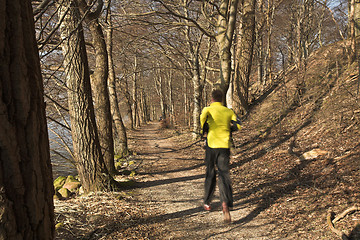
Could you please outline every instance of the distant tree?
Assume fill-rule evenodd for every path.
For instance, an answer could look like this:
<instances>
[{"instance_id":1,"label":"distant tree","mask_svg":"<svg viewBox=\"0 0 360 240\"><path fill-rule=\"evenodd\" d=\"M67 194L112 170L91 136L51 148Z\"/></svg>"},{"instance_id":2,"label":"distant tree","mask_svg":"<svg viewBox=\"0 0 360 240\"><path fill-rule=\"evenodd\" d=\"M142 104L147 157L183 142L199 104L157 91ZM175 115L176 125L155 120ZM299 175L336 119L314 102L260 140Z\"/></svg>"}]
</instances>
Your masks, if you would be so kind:
<instances>
[{"instance_id":1,"label":"distant tree","mask_svg":"<svg viewBox=\"0 0 360 240\"><path fill-rule=\"evenodd\" d=\"M223 92L227 92L230 84L230 79L232 70L231 61L232 54L231 53L231 49L233 42L233 38L236 25L237 12L239 3L239 0L224 0L212 2L210 1L199 1L202 5L192 1L181 0L176 1L164 0L155 0L158 2L170 13L179 18L185 19L188 26L198 28L203 34L216 40L218 48L217 48L219 60L219 70L220 68L218 79L214 86L223 90ZM185 10L179 10L179 6L189 9L191 4L196 4L191 8L195 13L191 15L187 15ZM201 12L203 18L200 18L196 12Z\"/></svg>"},{"instance_id":2,"label":"distant tree","mask_svg":"<svg viewBox=\"0 0 360 240\"><path fill-rule=\"evenodd\" d=\"M54 239L54 217L52 171L50 159L44 98L43 97L43 85L40 67L40 62L36 42L32 9L30 0L0 0L0 111L0 149L1 153L0 162L0 203L1 207L0 222L0 239L14 240L19 239Z\"/></svg>"},{"instance_id":3,"label":"distant tree","mask_svg":"<svg viewBox=\"0 0 360 240\"><path fill-rule=\"evenodd\" d=\"M138 83L137 83L139 75L138 72L138 58L135 52L133 68L132 81L131 104L132 103L131 107L132 111L132 116L134 127L139 127L140 125L139 119L138 116Z\"/></svg>"}]
</instances>

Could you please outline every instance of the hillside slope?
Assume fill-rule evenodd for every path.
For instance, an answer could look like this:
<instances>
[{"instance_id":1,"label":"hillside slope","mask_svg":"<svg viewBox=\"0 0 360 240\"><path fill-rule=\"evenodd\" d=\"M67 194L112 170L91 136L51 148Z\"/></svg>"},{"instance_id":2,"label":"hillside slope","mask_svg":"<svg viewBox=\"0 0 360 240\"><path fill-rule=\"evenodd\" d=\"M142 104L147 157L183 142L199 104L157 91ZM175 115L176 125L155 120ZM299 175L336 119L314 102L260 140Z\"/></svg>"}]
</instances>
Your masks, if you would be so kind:
<instances>
[{"instance_id":1,"label":"hillside slope","mask_svg":"<svg viewBox=\"0 0 360 240\"><path fill-rule=\"evenodd\" d=\"M299 77L296 69L286 73L285 77L279 79L271 93L254 107L244 122L244 129L234 135L236 148L234 152L233 171L236 200L244 204L257 204L257 208L248 216L248 220L262 214L272 217L278 227L273 234L285 239L339 239L330 230L326 224L326 218L328 211L333 210L337 214L350 207L360 203L360 155L359 132L360 110L356 64L348 65L345 47L343 43L336 43L316 51L308 60L304 77L305 87L299 92L296 88ZM354 239L360 239L360 213L357 212L339 222L336 227L347 232Z\"/></svg>"}]
</instances>

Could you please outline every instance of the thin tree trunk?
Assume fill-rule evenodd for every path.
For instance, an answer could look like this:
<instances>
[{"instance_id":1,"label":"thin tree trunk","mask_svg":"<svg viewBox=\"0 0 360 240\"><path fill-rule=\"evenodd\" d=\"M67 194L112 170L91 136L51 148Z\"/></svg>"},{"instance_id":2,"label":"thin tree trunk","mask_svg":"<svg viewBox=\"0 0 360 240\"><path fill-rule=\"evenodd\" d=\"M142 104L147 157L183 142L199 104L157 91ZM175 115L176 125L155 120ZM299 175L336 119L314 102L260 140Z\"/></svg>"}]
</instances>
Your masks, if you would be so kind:
<instances>
[{"instance_id":1,"label":"thin tree trunk","mask_svg":"<svg viewBox=\"0 0 360 240\"><path fill-rule=\"evenodd\" d=\"M356 45L355 32L356 27L355 26L355 0L349 0L349 22L349 31L351 46L350 57L349 62L351 63L355 58Z\"/></svg>"},{"instance_id":2,"label":"thin tree trunk","mask_svg":"<svg viewBox=\"0 0 360 240\"><path fill-rule=\"evenodd\" d=\"M192 131L193 139L199 138L200 128L200 117L201 111L202 93L204 84L201 80L201 71L200 66L201 68L199 57L200 59L200 49L201 43L203 39L203 34L197 37L196 41L192 39L191 35L191 28L186 25L184 33L188 50L190 57L189 63L191 67L190 73L192 77L193 89L193 106L192 116L193 120ZM185 16L188 17L189 15L187 7L185 11ZM183 5L186 6L186 4Z\"/></svg>"},{"instance_id":3,"label":"thin tree trunk","mask_svg":"<svg viewBox=\"0 0 360 240\"><path fill-rule=\"evenodd\" d=\"M275 6L273 0L271 0L270 2L269 0L267 14L266 18L268 30L267 41L267 59L266 76L265 74L266 82L272 82L273 75L272 77L272 74L273 70L272 55L272 45L271 38L273 30L272 31L274 15L275 11Z\"/></svg>"},{"instance_id":4,"label":"thin tree trunk","mask_svg":"<svg viewBox=\"0 0 360 240\"><path fill-rule=\"evenodd\" d=\"M128 110L128 115L130 123L130 129L134 130L134 121L133 116L132 103L132 99L129 88L128 79L125 79L123 83L124 83L125 87L124 85L123 92L126 99L126 103Z\"/></svg>"},{"instance_id":5,"label":"thin tree trunk","mask_svg":"<svg viewBox=\"0 0 360 240\"><path fill-rule=\"evenodd\" d=\"M264 52L263 48L264 42L263 38L264 38L263 34L264 22L262 21L257 21L256 37L257 45L257 56L258 60L257 69L257 74L258 82L262 90L266 86L266 82L264 76ZM258 4L260 9L260 13L263 14L264 9L263 8L263 0L260 0Z\"/></svg>"},{"instance_id":6,"label":"thin tree trunk","mask_svg":"<svg viewBox=\"0 0 360 240\"><path fill-rule=\"evenodd\" d=\"M134 62L134 66L133 71L134 71L133 75L132 88L132 112L133 116L134 126L137 127L139 126L138 112L137 94L137 56L135 56Z\"/></svg>"},{"instance_id":7,"label":"thin tree trunk","mask_svg":"<svg viewBox=\"0 0 360 240\"><path fill-rule=\"evenodd\" d=\"M184 92L183 90L184 96L184 125L186 126L188 123L188 104L187 89L186 78L185 76L183 80L184 84Z\"/></svg>"},{"instance_id":8,"label":"thin tree trunk","mask_svg":"<svg viewBox=\"0 0 360 240\"><path fill-rule=\"evenodd\" d=\"M194 103L193 112L193 138L196 138L200 135L198 135L200 132L200 122L199 122L201 111L201 106L202 92L201 87L199 83L200 82L199 77L200 76L194 75L193 78L194 91L193 94L193 105Z\"/></svg>"},{"instance_id":9,"label":"thin tree trunk","mask_svg":"<svg viewBox=\"0 0 360 240\"><path fill-rule=\"evenodd\" d=\"M163 88L163 79L160 70L157 70L156 77L156 89L160 99L161 115L162 119L166 119L166 105L164 93Z\"/></svg>"},{"instance_id":10,"label":"thin tree trunk","mask_svg":"<svg viewBox=\"0 0 360 240\"><path fill-rule=\"evenodd\" d=\"M0 239L14 240L19 239L54 239L54 213L53 198L52 169L50 160L49 145L45 112L45 105L43 97L43 85L40 68L40 62L36 42L31 2L22 0L0 0L0 111L0 149L1 153L0 162L0 204L1 208L0 221Z\"/></svg>"},{"instance_id":11,"label":"thin tree trunk","mask_svg":"<svg viewBox=\"0 0 360 240\"><path fill-rule=\"evenodd\" d=\"M115 76L115 71L113 61L113 30L111 17L110 0L107 3L107 25L106 34L108 59L109 69L108 81L110 104L112 113L112 117L114 124L114 128L116 132L116 137L114 140L114 144L115 152L122 157L128 155L129 151L128 149L127 136L126 130L124 125L120 111L118 98L117 97L116 85Z\"/></svg>"},{"instance_id":12,"label":"thin tree trunk","mask_svg":"<svg viewBox=\"0 0 360 240\"><path fill-rule=\"evenodd\" d=\"M169 105L170 121L170 125L174 125L175 123L174 107L173 94L173 79L172 72L170 69L169 76L168 86L169 90Z\"/></svg>"}]
</instances>

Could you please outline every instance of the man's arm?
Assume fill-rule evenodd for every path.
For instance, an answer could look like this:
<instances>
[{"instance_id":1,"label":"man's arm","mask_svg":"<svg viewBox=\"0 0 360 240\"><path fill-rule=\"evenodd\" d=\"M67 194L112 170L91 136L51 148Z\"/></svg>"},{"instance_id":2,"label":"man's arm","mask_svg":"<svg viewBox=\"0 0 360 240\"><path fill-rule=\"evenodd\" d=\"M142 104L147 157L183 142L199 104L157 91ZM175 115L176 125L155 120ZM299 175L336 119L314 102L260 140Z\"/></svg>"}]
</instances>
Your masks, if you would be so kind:
<instances>
[{"instance_id":1,"label":"man's arm","mask_svg":"<svg viewBox=\"0 0 360 240\"><path fill-rule=\"evenodd\" d=\"M204 108L202 111L201 116L200 114L200 118L201 130L203 127L205 122L206 122L208 114L208 112L207 108Z\"/></svg>"},{"instance_id":2,"label":"man's arm","mask_svg":"<svg viewBox=\"0 0 360 240\"><path fill-rule=\"evenodd\" d=\"M232 116L231 117L231 129L232 131L236 131L241 129L241 121L239 117L237 117L237 115L233 112Z\"/></svg>"}]
</instances>

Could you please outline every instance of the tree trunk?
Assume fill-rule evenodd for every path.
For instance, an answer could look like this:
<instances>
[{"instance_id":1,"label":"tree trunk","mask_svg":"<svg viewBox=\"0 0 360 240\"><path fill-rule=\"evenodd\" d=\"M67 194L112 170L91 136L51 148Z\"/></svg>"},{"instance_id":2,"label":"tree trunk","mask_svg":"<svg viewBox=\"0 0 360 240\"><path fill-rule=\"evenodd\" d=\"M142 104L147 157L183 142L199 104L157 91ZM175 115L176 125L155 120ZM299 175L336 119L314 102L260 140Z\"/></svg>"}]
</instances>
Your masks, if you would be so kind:
<instances>
[{"instance_id":1,"label":"tree trunk","mask_svg":"<svg viewBox=\"0 0 360 240\"><path fill-rule=\"evenodd\" d=\"M187 94L188 96L187 91L187 80L185 76L183 80L184 88L183 94L184 102L184 125L187 126L188 124L188 99Z\"/></svg>"},{"instance_id":2,"label":"tree trunk","mask_svg":"<svg viewBox=\"0 0 360 240\"><path fill-rule=\"evenodd\" d=\"M170 69L169 76L168 86L169 90L169 106L170 124L171 126L175 125L175 113L173 95L173 79L172 72Z\"/></svg>"},{"instance_id":3,"label":"tree trunk","mask_svg":"<svg viewBox=\"0 0 360 240\"><path fill-rule=\"evenodd\" d=\"M250 77L253 55L253 51L255 40L255 0L242 0L241 4L242 6L243 17L241 22L236 56L237 61L235 69L234 92L234 97L233 108L238 115L240 112L241 107L246 111L248 111L249 105L249 97Z\"/></svg>"},{"instance_id":4,"label":"tree trunk","mask_svg":"<svg viewBox=\"0 0 360 240\"><path fill-rule=\"evenodd\" d=\"M130 123L130 129L134 130L134 121L133 116L132 103L132 99L129 88L128 79L126 78L123 83L123 93L126 99L126 103L128 110L128 116Z\"/></svg>"},{"instance_id":5,"label":"tree trunk","mask_svg":"<svg viewBox=\"0 0 360 240\"><path fill-rule=\"evenodd\" d=\"M120 111L116 88L115 75L115 71L113 61L113 41L112 43L113 36L113 32L111 16L110 7L110 2L109 0L107 9L108 13L107 14L107 25L106 34L108 59L109 69L108 81L110 104L112 113L112 117L114 124L114 128L116 132L116 136L114 140L114 144L115 152L122 157L128 155L129 151L128 149L127 136L126 130L124 125Z\"/></svg>"},{"instance_id":6,"label":"tree trunk","mask_svg":"<svg viewBox=\"0 0 360 240\"><path fill-rule=\"evenodd\" d=\"M64 67L66 70L66 80L68 91L69 112L71 124L71 129L73 144L76 167L85 192L106 190L110 190L114 181L110 175L109 175L102 156L96 124L93 104L92 99L89 70L84 38L81 24L79 24L81 18L78 8L75 2L69 0L62 2L66 4L60 7L59 14L60 20L66 12L67 6L71 6L69 11L66 15L60 27L61 33L61 38L64 39L62 46L64 58Z\"/></svg>"},{"instance_id":7,"label":"tree trunk","mask_svg":"<svg viewBox=\"0 0 360 240\"><path fill-rule=\"evenodd\" d=\"M112 120L110 107L109 92L107 83L108 79L108 59L106 45L104 36L101 25L99 23L98 19L99 15L93 12L87 13L88 6L85 0L78 0L82 15L86 14L85 17L85 21L89 27L92 37L92 41L95 52L95 70L92 77L93 96L95 104L95 112L100 144L104 160L110 174L116 173L114 162L114 148L112 126ZM100 3L97 7L101 11L103 3L101 0Z\"/></svg>"},{"instance_id":8,"label":"tree trunk","mask_svg":"<svg viewBox=\"0 0 360 240\"><path fill-rule=\"evenodd\" d=\"M200 80L198 75L194 75L193 78L193 84L194 88L193 97L193 122L193 137L194 139L199 137L200 129L200 122L201 107L202 91L202 87L200 83Z\"/></svg>"},{"instance_id":9,"label":"tree trunk","mask_svg":"<svg viewBox=\"0 0 360 240\"><path fill-rule=\"evenodd\" d=\"M135 55L134 66L134 70L133 68L134 73L133 74L132 91L132 97L131 95L132 101L132 110L134 126L137 127L139 126L138 111L137 94L137 58Z\"/></svg>"},{"instance_id":10,"label":"tree trunk","mask_svg":"<svg viewBox=\"0 0 360 240\"><path fill-rule=\"evenodd\" d=\"M257 66L257 80L262 91L266 85L266 82L264 76L264 48L263 50L264 42L264 21L259 17L262 20L257 20L256 23L256 37L255 37L257 44L257 57L258 61ZM263 0L260 0L258 4L260 13L262 16L264 12L264 6Z\"/></svg>"},{"instance_id":11,"label":"tree trunk","mask_svg":"<svg viewBox=\"0 0 360 240\"><path fill-rule=\"evenodd\" d=\"M160 99L161 115L162 119L166 119L166 106L165 95L163 89L163 80L161 75L161 71L160 70L156 70L156 88L158 95Z\"/></svg>"},{"instance_id":12,"label":"tree trunk","mask_svg":"<svg viewBox=\"0 0 360 240\"><path fill-rule=\"evenodd\" d=\"M355 57L356 42L355 37L355 0L349 0L348 5L349 3L349 12L348 16L349 20L349 32L351 44L350 58L349 61L351 63Z\"/></svg>"},{"instance_id":13,"label":"tree trunk","mask_svg":"<svg viewBox=\"0 0 360 240\"><path fill-rule=\"evenodd\" d=\"M231 49L234 31L235 30L236 22L237 9L239 0L222 0L220 6L220 11L218 19L216 40L217 40L219 52L220 64L220 78L216 85L219 88L226 94L230 83L231 69Z\"/></svg>"},{"instance_id":14,"label":"tree trunk","mask_svg":"<svg viewBox=\"0 0 360 240\"><path fill-rule=\"evenodd\" d=\"M187 27L186 25L184 33L186 41L188 53L189 53L189 59L188 63L190 64L190 75L192 76L193 90L193 109L192 114L193 122L192 120L193 125L192 130L193 139L199 138L200 128L201 128L200 124L200 120L202 97L202 93L204 85L204 81L202 81L201 76L200 52L200 49L203 38L203 35L200 35L193 39L191 29L188 25ZM185 16L189 18L189 14L187 7L185 11ZM205 69L205 63L203 67ZM183 5L186 6L186 4Z\"/></svg>"},{"instance_id":15,"label":"tree trunk","mask_svg":"<svg viewBox=\"0 0 360 240\"><path fill-rule=\"evenodd\" d=\"M10 0L0 0L0 113L0 149L1 153L0 162L0 205L1 209L0 220L0 239L14 240L19 239L54 239L54 217L52 171L49 150L49 145L45 112L45 105L43 97L43 84L41 76L40 65L36 43L32 9L30 1Z\"/></svg>"},{"instance_id":16,"label":"tree trunk","mask_svg":"<svg viewBox=\"0 0 360 240\"><path fill-rule=\"evenodd\" d=\"M273 74L272 75L273 69L273 61L272 45L271 38L273 30L273 22L275 11L275 6L273 1L269 1L268 6L266 17L267 26L268 30L267 39L267 52L266 50L267 58L267 63L265 76L266 82L272 82Z\"/></svg>"}]
</instances>

